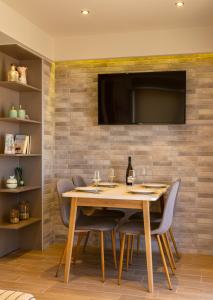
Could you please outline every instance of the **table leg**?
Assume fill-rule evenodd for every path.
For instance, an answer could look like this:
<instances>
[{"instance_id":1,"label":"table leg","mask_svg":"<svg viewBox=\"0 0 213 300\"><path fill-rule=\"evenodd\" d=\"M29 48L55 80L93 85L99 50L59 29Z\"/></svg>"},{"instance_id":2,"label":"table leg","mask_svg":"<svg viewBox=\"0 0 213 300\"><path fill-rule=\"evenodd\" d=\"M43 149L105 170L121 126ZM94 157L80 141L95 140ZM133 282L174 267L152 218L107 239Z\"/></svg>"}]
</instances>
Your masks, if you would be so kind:
<instances>
[{"instance_id":1,"label":"table leg","mask_svg":"<svg viewBox=\"0 0 213 300\"><path fill-rule=\"evenodd\" d=\"M75 231L75 227L77 208L77 198L72 198L71 200L70 198L71 204L70 213L69 226L67 242L66 255L65 265L64 280L65 283L68 283L69 279L70 270L71 266L71 262L73 246L74 236Z\"/></svg>"},{"instance_id":2,"label":"table leg","mask_svg":"<svg viewBox=\"0 0 213 300\"><path fill-rule=\"evenodd\" d=\"M148 288L149 292L153 292L153 271L152 254L151 237L150 220L149 201L144 201L143 204L143 208L144 226L145 237L146 253L147 266L148 280Z\"/></svg>"}]
</instances>

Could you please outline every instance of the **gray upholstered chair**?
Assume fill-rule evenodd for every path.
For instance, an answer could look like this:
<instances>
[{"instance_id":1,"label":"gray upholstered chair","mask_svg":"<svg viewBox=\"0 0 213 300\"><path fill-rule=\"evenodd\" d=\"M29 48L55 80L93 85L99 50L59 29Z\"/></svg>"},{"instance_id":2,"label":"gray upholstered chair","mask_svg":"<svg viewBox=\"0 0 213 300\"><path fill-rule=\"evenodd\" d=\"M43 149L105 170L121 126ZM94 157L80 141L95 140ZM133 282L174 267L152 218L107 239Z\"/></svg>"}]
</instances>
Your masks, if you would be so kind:
<instances>
[{"instance_id":1,"label":"gray upholstered chair","mask_svg":"<svg viewBox=\"0 0 213 300\"><path fill-rule=\"evenodd\" d=\"M179 252L177 246L174 236L173 232L172 227L171 227L168 232L169 236L174 248L175 253L177 258L180 259L180 257L181 257ZM150 219L152 223L160 223L162 219L163 211L161 212L150 212ZM135 213L129 217L129 220L139 220L143 221L143 212L137 212ZM140 243L140 236L138 236L137 254L138 253L139 255ZM172 257L173 261L174 260L173 258L173 254ZM175 266L175 262L173 262L174 264ZM132 244L133 246L133 243Z\"/></svg>"},{"instance_id":2,"label":"gray upholstered chair","mask_svg":"<svg viewBox=\"0 0 213 300\"><path fill-rule=\"evenodd\" d=\"M158 244L163 264L165 270L168 283L169 289L173 289L172 288L170 277L168 270L163 248L163 244L166 251L172 271L173 271L173 266L171 258L171 252L170 254L171 249L169 246L168 239L166 234L171 227L173 220L174 210L177 197L180 185L180 180L177 180L172 184L165 206L162 218L160 224L156 223L151 223L151 235L157 239ZM144 235L143 222L138 220L132 220L120 226L118 230L121 235L121 240L120 259L118 279L118 283L120 285L123 266L123 262L124 250L126 235L127 237L127 263L128 265L130 242L132 236Z\"/></svg>"},{"instance_id":3,"label":"gray upholstered chair","mask_svg":"<svg viewBox=\"0 0 213 300\"><path fill-rule=\"evenodd\" d=\"M116 220L118 222L124 217L125 213L119 210L115 210L99 208L89 207L83 207L82 210L84 214L95 217L104 218L108 218ZM85 186L87 185L85 181L82 176L78 175L74 175L73 177L72 175L72 181L75 187L80 187ZM90 233L90 231L88 231L84 244L83 248L83 252L87 251L86 250L87 245Z\"/></svg>"},{"instance_id":4,"label":"gray upholstered chair","mask_svg":"<svg viewBox=\"0 0 213 300\"><path fill-rule=\"evenodd\" d=\"M90 216L84 216L78 208L75 228L75 232L78 233L78 239L75 253L74 263L77 255L79 252L81 242L84 235L91 231L94 231L100 233L101 256L102 276L102 280L105 281L105 271L104 250L104 232L111 232L112 242L112 246L114 262L116 269L117 267L116 250L115 229L117 225L116 221L110 218L106 219ZM60 213L61 219L63 223L66 227L69 227L69 223L70 207L71 203L70 199L61 197L64 192L73 190L75 187L71 181L66 179L62 179L57 181L57 188L59 203ZM64 257L66 253L66 246L60 260L56 275L57 276Z\"/></svg>"},{"instance_id":5,"label":"gray upholstered chair","mask_svg":"<svg viewBox=\"0 0 213 300\"><path fill-rule=\"evenodd\" d=\"M78 175L73 175L72 177L72 181L75 187L80 187L87 186L86 182L85 181L82 176Z\"/></svg>"}]
</instances>

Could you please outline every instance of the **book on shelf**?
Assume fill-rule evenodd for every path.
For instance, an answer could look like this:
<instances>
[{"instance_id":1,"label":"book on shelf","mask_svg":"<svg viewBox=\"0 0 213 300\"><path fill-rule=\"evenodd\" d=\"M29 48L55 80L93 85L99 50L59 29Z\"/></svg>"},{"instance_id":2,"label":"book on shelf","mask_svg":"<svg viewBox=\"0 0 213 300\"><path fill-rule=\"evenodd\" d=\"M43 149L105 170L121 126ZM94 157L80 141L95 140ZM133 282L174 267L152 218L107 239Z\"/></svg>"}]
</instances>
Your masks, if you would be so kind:
<instances>
[{"instance_id":1,"label":"book on shelf","mask_svg":"<svg viewBox=\"0 0 213 300\"><path fill-rule=\"evenodd\" d=\"M15 137L15 154L21 154L25 155L26 154L30 154L31 152L31 137L27 135L25 135L17 134Z\"/></svg>"},{"instance_id":2,"label":"book on shelf","mask_svg":"<svg viewBox=\"0 0 213 300\"><path fill-rule=\"evenodd\" d=\"M12 155L15 154L15 146L14 135L12 134L6 134L5 137L5 143L4 154Z\"/></svg>"},{"instance_id":3,"label":"book on shelf","mask_svg":"<svg viewBox=\"0 0 213 300\"><path fill-rule=\"evenodd\" d=\"M31 154L31 136L28 136L28 141L27 150L27 154Z\"/></svg>"}]
</instances>

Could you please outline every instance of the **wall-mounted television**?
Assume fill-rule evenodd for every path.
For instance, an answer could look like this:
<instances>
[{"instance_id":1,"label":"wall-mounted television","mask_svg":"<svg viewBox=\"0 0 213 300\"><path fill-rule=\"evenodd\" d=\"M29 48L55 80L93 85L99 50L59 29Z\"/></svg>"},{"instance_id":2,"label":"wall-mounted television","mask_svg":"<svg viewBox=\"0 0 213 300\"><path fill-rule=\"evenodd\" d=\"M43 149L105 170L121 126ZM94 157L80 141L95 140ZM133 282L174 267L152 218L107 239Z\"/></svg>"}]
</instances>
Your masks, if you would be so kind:
<instances>
[{"instance_id":1,"label":"wall-mounted television","mask_svg":"<svg viewBox=\"0 0 213 300\"><path fill-rule=\"evenodd\" d=\"M186 71L166 71L162 72L125 73L103 74L98 74L98 123L101 125L136 124L185 124L186 96Z\"/></svg>"}]
</instances>

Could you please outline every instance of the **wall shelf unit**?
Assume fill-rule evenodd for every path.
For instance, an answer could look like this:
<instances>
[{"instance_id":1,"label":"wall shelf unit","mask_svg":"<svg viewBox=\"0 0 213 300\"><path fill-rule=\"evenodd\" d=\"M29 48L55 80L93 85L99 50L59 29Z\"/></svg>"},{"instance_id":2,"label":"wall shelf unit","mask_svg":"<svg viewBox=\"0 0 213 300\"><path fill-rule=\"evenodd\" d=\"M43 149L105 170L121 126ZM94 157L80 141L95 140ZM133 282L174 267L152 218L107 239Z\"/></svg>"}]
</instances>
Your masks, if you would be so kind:
<instances>
[{"instance_id":1,"label":"wall shelf unit","mask_svg":"<svg viewBox=\"0 0 213 300\"><path fill-rule=\"evenodd\" d=\"M12 193L14 194L26 192L36 190L41 188L41 186L25 186L23 187L17 187L16 189L0 188L0 193Z\"/></svg>"},{"instance_id":2,"label":"wall shelf unit","mask_svg":"<svg viewBox=\"0 0 213 300\"><path fill-rule=\"evenodd\" d=\"M22 158L33 157L39 157L43 155L41 154L0 154L0 159L5 158L20 158L24 157Z\"/></svg>"},{"instance_id":3,"label":"wall shelf unit","mask_svg":"<svg viewBox=\"0 0 213 300\"><path fill-rule=\"evenodd\" d=\"M15 91L24 92L41 92L41 89L35 87L27 84L23 84L18 82L2 81L0 81L0 86L4 88L10 89Z\"/></svg>"},{"instance_id":4,"label":"wall shelf unit","mask_svg":"<svg viewBox=\"0 0 213 300\"><path fill-rule=\"evenodd\" d=\"M17 44L10 44L8 45L1 45L1 52L9 56L18 60L35 60L39 58L39 57L30 51L22 47Z\"/></svg>"},{"instance_id":5,"label":"wall shelf unit","mask_svg":"<svg viewBox=\"0 0 213 300\"><path fill-rule=\"evenodd\" d=\"M38 218L29 218L31 219L20 221L20 222L16 224L4 223L0 223L0 229L13 230L18 230L26 227L39 222L42 220Z\"/></svg>"},{"instance_id":6,"label":"wall shelf unit","mask_svg":"<svg viewBox=\"0 0 213 300\"><path fill-rule=\"evenodd\" d=\"M0 122L9 122L13 123L28 124L41 124L41 122L39 121L27 119L15 118L4 117L0 117Z\"/></svg>"},{"instance_id":7,"label":"wall shelf unit","mask_svg":"<svg viewBox=\"0 0 213 300\"><path fill-rule=\"evenodd\" d=\"M41 58L30 51L17 44L11 44L9 45L0 45L0 141L0 234L1 238L0 249L0 257L19 248L30 249L42 249L42 224L43 220L42 211L43 202L42 189L42 98L43 94L42 87L42 71L43 63ZM10 155L4 154L4 142L6 133L27 135L31 136L31 154L26 154ZM30 208L30 219L25 221L21 221L17 224L10 224L9 221L10 210L17 207L21 200L29 200ZM7 81L7 74L11 64L27 66L27 84L23 84L18 82L11 82ZM13 175L16 167L21 167L23 170L23 178L26 186L13 189L7 189L4 185L5 179ZM12 106L19 107L20 104L30 119L9 118L8 113Z\"/></svg>"}]
</instances>

